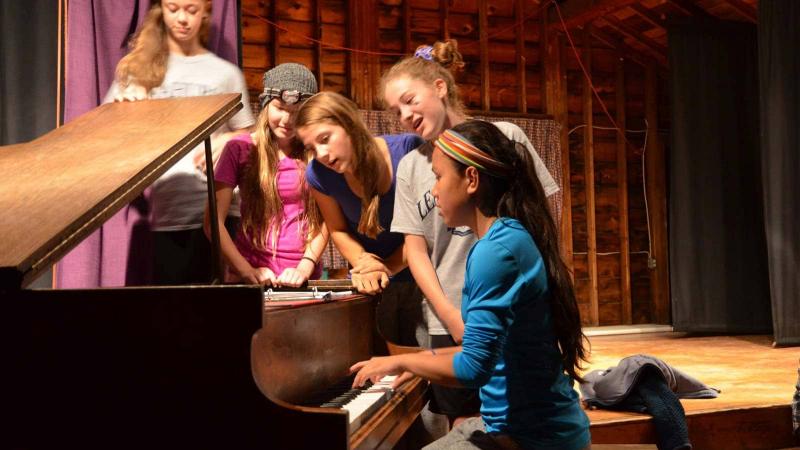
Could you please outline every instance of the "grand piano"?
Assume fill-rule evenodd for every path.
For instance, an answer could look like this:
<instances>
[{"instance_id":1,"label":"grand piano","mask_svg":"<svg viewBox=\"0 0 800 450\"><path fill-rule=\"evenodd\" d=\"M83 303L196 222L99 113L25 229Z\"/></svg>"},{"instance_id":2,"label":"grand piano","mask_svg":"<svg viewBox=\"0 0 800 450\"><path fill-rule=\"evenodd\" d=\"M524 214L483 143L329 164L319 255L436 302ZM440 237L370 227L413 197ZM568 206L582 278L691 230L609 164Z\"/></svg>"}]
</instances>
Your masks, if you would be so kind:
<instances>
[{"instance_id":1,"label":"grand piano","mask_svg":"<svg viewBox=\"0 0 800 450\"><path fill-rule=\"evenodd\" d=\"M32 142L0 148L0 356L0 408L0 448L163 448L357 449L392 448L414 421L425 403L426 383L417 378L392 391L378 385L361 392L348 392L347 369L351 364L380 352L383 343L375 330L375 299L357 295L316 300L289 307L273 307L261 287L227 285L111 288L76 290L27 289L34 279L142 191L176 161L204 140L210 157L210 133L242 107L239 94L107 104Z\"/></svg>"}]
</instances>

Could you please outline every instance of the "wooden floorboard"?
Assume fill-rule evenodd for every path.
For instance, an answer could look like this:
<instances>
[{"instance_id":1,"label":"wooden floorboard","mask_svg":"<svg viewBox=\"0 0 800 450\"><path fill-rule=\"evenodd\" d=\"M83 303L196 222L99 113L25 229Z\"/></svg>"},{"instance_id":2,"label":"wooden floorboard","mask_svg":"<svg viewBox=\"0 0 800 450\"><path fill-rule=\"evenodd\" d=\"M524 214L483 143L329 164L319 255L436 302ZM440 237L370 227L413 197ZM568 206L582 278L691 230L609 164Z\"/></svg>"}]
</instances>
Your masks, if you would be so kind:
<instances>
[{"instance_id":1,"label":"wooden floorboard","mask_svg":"<svg viewBox=\"0 0 800 450\"><path fill-rule=\"evenodd\" d=\"M590 337L592 359L586 370L603 369L614 366L624 357L641 353L657 357L712 387L722 390L717 399L682 400L695 450L706 448L742 449L747 448L787 448L798 444L791 439L791 401L797 379L799 348L772 348L772 336L693 336L682 333L653 333L649 334ZM604 410L589 410L588 414L592 424L593 444L654 444L655 433L648 415Z\"/></svg>"}]
</instances>

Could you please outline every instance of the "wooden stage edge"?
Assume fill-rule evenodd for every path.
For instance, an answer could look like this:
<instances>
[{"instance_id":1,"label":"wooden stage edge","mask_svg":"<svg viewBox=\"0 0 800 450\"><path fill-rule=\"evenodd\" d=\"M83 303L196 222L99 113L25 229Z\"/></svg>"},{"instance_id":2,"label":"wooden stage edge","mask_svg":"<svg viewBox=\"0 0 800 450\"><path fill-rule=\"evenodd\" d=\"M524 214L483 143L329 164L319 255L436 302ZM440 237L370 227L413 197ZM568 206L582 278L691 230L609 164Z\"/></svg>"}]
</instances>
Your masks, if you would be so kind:
<instances>
[{"instance_id":1,"label":"wooden stage edge","mask_svg":"<svg viewBox=\"0 0 800 450\"><path fill-rule=\"evenodd\" d=\"M800 445L792 436L791 402L797 380L800 352L799 347L773 348L771 335L697 336L684 333L667 332L588 337L591 347L591 359L585 370L605 369L617 365L620 359L637 354L646 354L659 358L710 386L722 390L717 399L681 399L686 414L691 441L695 450L712 449L767 449L790 448ZM591 420L592 444L656 444L655 429L649 416L640 414L597 409L585 411Z\"/></svg>"}]
</instances>

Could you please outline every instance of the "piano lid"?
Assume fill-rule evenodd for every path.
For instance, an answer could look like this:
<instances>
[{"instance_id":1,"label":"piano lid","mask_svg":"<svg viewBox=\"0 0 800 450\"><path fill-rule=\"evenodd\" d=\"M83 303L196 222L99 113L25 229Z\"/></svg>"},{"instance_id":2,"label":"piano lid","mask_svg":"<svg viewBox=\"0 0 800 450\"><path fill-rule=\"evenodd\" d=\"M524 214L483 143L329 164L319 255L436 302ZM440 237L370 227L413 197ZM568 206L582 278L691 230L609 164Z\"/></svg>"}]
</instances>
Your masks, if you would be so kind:
<instances>
[{"instance_id":1,"label":"piano lid","mask_svg":"<svg viewBox=\"0 0 800 450\"><path fill-rule=\"evenodd\" d=\"M27 143L0 147L0 290L24 288L40 273L60 258L140 193L171 166L201 142L242 107L240 93L210 96L115 103L102 105L44 136Z\"/></svg>"}]
</instances>

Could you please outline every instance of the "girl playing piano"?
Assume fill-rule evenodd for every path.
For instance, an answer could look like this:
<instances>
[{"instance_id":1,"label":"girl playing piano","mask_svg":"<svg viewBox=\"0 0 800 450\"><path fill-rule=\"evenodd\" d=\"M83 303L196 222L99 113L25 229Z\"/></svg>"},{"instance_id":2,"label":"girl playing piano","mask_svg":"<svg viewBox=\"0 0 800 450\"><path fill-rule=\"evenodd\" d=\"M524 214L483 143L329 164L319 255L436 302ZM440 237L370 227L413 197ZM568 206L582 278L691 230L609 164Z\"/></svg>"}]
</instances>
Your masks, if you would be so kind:
<instances>
[{"instance_id":1,"label":"girl playing piano","mask_svg":"<svg viewBox=\"0 0 800 450\"><path fill-rule=\"evenodd\" d=\"M421 315L420 298L406 266L402 234L389 232L395 197L395 174L399 160L423 142L420 138L412 134L373 137L363 122L355 104L341 95L330 92L321 92L306 102L297 114L296 126L298 134L307 149L315 154L306 171L306 177L335 245L353 267L351 271L353 284L361 292L369 294L382 293L378 321L385 338L396 343L416 346L416 317ZM404 325L402 329L397 328L398 323Z\"/></svg>"},{"instance_id":2,"label":"girl playing piano","mask_svg":"<svg viewBox=\"0 0 800 450\"><path fill-rule=\"evenodd\" d=\"M572 386L585 355L579 313L570 276L560 257L556 229L530 154L525 147L510 140L494 125L481 121L466 121L443 133L434 143L432 165L436 180L432 191L440 214L449 227L469 226L479 239L469 251L461 307L464 329L462 345L417 353L375 358L354 364L350 370L357 373L354 386L392 374L399 375L395 385L415 374L440 384L481 388L481 418L466 419L446 436L430 445L429 449L464 448L495 448L584 449L590 444L589 424Z\"/></svg>"},{"instance_id":3,"label":"girl playing piano","mask_svg":"<svg viewBox=\"0 0 800 450\"><path fill-rule=\"evenodd\" d=\"M318 91L314 75L302 64L284 63L266 72L263 77L263 93L259 96L261 108L255 133L242 135L227 142L215 169L216 193L221 250L229 266L225 281L298 287L310 278L319 276L319 257L327 243L328 235L303 177L307 158L302 145L295 137L294 116L301 104ZM238 185L241 196L241 225L234 241L223 225ZM206 207L205 226L206 234L210 236L210 215Z\"/></svg>"}]
</instances>

